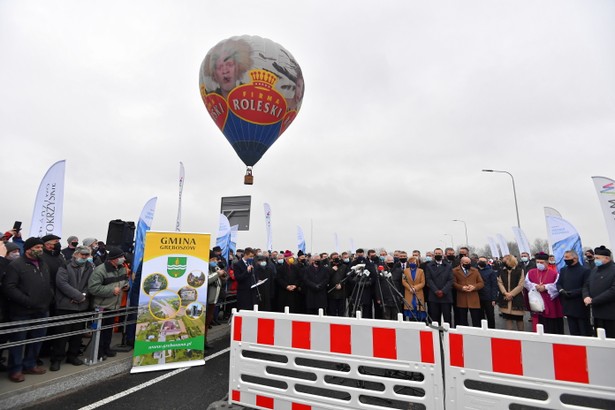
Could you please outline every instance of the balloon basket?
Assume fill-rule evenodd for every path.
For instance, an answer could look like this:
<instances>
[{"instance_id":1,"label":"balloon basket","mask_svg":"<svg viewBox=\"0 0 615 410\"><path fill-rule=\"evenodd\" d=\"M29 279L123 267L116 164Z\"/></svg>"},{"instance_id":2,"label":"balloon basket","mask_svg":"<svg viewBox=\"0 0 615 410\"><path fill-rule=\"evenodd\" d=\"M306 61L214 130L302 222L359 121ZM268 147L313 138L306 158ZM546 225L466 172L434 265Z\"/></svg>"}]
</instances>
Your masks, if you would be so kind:
<instances>
[{"instance_id":1,"label":"balloon basket","mask_svg":"<svg viewBox=\"0 0 615 410\"><path fill-rule=\"evenodd\" d=\"M248 168L244 177L244 184L247 185L253 185L253 180L252 169L250 168Z\"/></svg>"}]
</instances>

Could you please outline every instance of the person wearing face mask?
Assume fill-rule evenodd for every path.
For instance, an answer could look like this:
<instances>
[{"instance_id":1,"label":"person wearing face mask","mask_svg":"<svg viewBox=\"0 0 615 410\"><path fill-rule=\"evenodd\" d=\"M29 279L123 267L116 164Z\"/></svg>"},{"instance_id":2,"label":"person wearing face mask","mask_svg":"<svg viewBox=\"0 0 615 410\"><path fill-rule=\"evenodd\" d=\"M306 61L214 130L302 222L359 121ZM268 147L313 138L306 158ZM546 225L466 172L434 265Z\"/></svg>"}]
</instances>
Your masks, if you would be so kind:
<instances>
[{"instance_id":1,"label":"person wearing face mask","mask_svg":"<svg viewBox=\"0 0 615 410\"><path fill-rule=\"evenodd\" d=\"M91 275L88 284L88 289L93 298L93 306L102 308L106 311L120 309L122 298L122 292L128 291L128 276L127 271L124 265L125 259L125 254L120 248L114 247L109 247L107 259L103 264L96 266ZM116 356L116 352L110 347L113 332L113 328L109 328L100 331L100 341L98 354L100 358L112 357ZM115 320L114 316L102 318L102 327L114 325Z\"/></svg>"},{"instance_id":2,"label":"person wearing face mask","mask_svg":"<svg viewBox=\"0 0 615 410\"><path fill-rule=\"evenodd\" d=\"M585 264L590 270L591 272L595 266L595 259L594 252L592 249L588 249L588 250L584 252L585 258Z\"/></svg>"},{"instance_id":3,"label":"person wearing face mask","mask_svg":"<svg viewBox=\"0 0 615 410\"><path fill-rule=\"evenodd\" d=\"M329 273L327 268L321 259L320 255L316 254L311 257L309 265L303 269L303 283L305 291L306 312L309 314L318 314L319 309L326 311L327 305L327 285L329 281Z\"/></svg>"},{"instance_id":4,"label":"person wearing face mask","mask_svg":"<svg viewBox=\"0 0 615 410\"><path fill-rule=\"evenodd\" d=\"M300 285L299 268L295 261L293 254L290 250L285 250L282 255L284 262L276 266L277 302L278 309L283 312L287 305L290 313L297 313L299 308L300 298L299 289Z\"/></svg>"},{"instance_id":5,"label":"person wearing face mask","mask_svg":"<svg viewBox=\"0 0 615 410\"><path fill-rule=\"evenodd\" d=\"M95 266L87 261L91 254L90 247L78 246L74 250L70 261L67 266L59 268L56 278L56 287L55 302L57 315L67 315L89 310L88 282ZM78 357L83 334L77 334L67 337L59 338L52 340L51 362L50 371L59 371L63 360L75 366L83 365L83 361ZM76 323L72 324L65 324L57 327L57 334L83 330L84 323Z\"/></svg>"},{"instance_id":6,"label":"person wearing face mask","mask_svg":"<svg viewBox=\"0 0 615 410\"><path fill-rule=\"evenodd\" d=\"M243 255L233 266L234 273L237 284L237 310L253 310L254 305L260 303L258 296L261 290L256 287L251 287L258 282L255 273L255 261L254 259L255 253L253 249L248 247L244 249Z\"/></svg>"},{"instance_id":7,"label":"person wearing face mask","mask_svg":"<svg viewBox=\"0 0 615 410\"><path fill-rule=\"evenodd\" d=\"M259 287L260 297L259 307L259 311L272 311L272 292L271 288L275 281L275 267L269 264L264 252L255 258L255 274L258 281L265 280L267 281L260 286Z\"/></svg>"},{"instance_id":8,"label":"person wearing face mask","mask_svg":"<svg viewBox=\"0 0 615 410\"><path fill-rule=\"evenodd\" d=\"M588 268L580 264L578 255L574 250L569 250L564 253L564 259L565 265L561 270L556 285L559 293L564 315L566 316L570 335L585 336L591 336L590 314L589 309L583 302L582 292L584 283L588 280L590 272Z\"/></svg>"},{"instance_id":9,"label":"person wearing face mask","mask_svg":"<svg viewBox=\"0 0 615 410\"><path fill-rule=\"evenodd\" d=\"M384 308L382 300L383 296L382 287L377 275L376 275L374 280L372 284L372 304L374 308L374 319L384 319ZM378 256L375 250L371 249L367 252L369 262L370 262L373 267L373 271L377 273L380 269L384 269L384 257Z\"/></svg>"},{"instance_id":10,"label":"person wearing face mask","mask_svg":"<svg viewBox=\"0 0 615 410\"><path fill-rule=\"evenodd\" d=\"M498 291L497 274L487 262L486 257L482 256L478 258L477 266L484 283L484 287L479 290L479 295L482 317L487 320L488 327L494 329L495 327L495 319L494 308L496 303Z\"/></svg>"},{"instance_id":11,"label":"person wearing face mask","mask_svg":"<svg viewBox=\"0 0 615 410\"><path fill-rule=\"evenodd\" d=\"M85 246L89 247L91 249L91 253L93 260L94 265L97 266L103 264L103 260L101 258L97 253L99 248L98 240L97 239L92 237L87 237L89 238L85 238L82 242L82 245Z\"/></svg>"},{"instance_id":12,"label":"person wearing face mask","mask_svg":"<svg viewBox=\"0 0 615 410\"><path fill-rule=\"evenodd\" d=\"M411 321L425 321L426 319L424 294L423 290L426 282L424 272L418 265L419 259L413 256L409 258L407 266L403 272L402 285L404 288L404 298L406 302L404 305L404 316Z\"/></svg>"},{"instance_id":13,"label":"person wearing face mask","mask_svg":"<svg viewBox=\"0 0 615 410\"><path fill-rule=\"evenodd\" d=\"M522 252L520 255L520 266L524 271L525 272L530 272L528 271L536 267L536 262L534 258L530 258L530 254L527 252Z\"/></svg>"},{"instance_id":14,"label":"person wearing face mask","mask_svg":"<svg viewBox=\"0 0 615 410\"><path fill-rule=\"evenodd\" d=\"M460 259L460 265L453 269L454 283L454 287L457 293L456 304L458 312L455 317L456 320L455 325L468 326L468 313L470 314L473 327L480 327L482 316L480 305L480 299L478 291L484 287L484 282L480 273L476 268L472 267L470 258L465 256Z\"/></svg>"},{"instance_id":15,"label":"person wearing face mask","mask_svg":"<svg viewBox=\"0 0 615 410\"><path fill-rule=\"evenodd\" d=\"M594 329L603 328L608 338L615 338L615 263L614 265L611 251L603 245L594 249L595 257L595 267L591 272L588 281L585 282L583 289L584 302L587 306L591 306L594 319Z\"/></svg>"},{"instance_id":16,"label":"person wearing face mask","mask_svg":"<svg viewBox=\"0 0 615 410\"><path fill-rule=\"evenodd\" d=\"M378 268L378 275L379 287L382 292L383 319L388 320L397 320L397 315L403 311L401 305L401 297L403 290L401 283L401 280L403 272L401 269L400 264L394 262L394 257L390 255L387 255L382 266Z\"/></svg>"},{"instance_id":17,"label":"person wearing face mask","mask_svg":"<svg viewBox=\"0 0 615 410\"><path fill-rule=\"evenodd\" d=\"M12 261L20 257L20 248L16 243L0 241L0 323L8 322L8 312L9 306L2 290L2 282L8 266ZM7 370L4 357L3 356L3 349L0 349L0 371L5 371ZM8 334L0 334L0 345L4 343L8 342Z\"/></svg>"},{"instance_id":18,"label":"person wearing face mask","mask_svg":"<svg viewBox=\"0 0 615 410\"><path fill-rule=\"evenodd\" d=\"M66 261L71 261L72 256L76 248L79 244L79 242L78 237L74 236L69 236L67 240L67 247L61 250L62 253Z\"/></svg>"},{"instance_id":19,"label":"person wearing face mask","mask_svg":"<svg viewBox=\"0 0 615 410\"><path fill-rule=\"evenodd\" d=\"M429 286L429 299L428 312L432 320L441 324L446 322L452 325L452 313L451 308L453 301L453 283L452 264L444 260L443 250L437 247L434 251L434 260L427 265L426 278L427 285Z\"/></svg>"},{"instance_id":20,"label":"person wearing face mask","mask_svg":"<svg viewBox=\"0 0 615 410\"><path fill-rule=\"evenodd\" d=\"M51 234L41 237L41 239L44 243L44 251L41 259L48 265L50 273L52 286L55 287L55 281L58 270L62 267L66 267L66 260L61 252L60 237Z\"/></svg>"},{"instance_id":21,"label":"person wearing face mask","mask_svg":"<svg viewBox=\"0 0 615 410\"><path fill-rule=\"evenodd\" d=\"M337 252L333 252L330 256L329 273L329 279L327 293L327 316L345 316L346 312L345 311L346 283L345 283L348 270L348 263L344 263Z\"/></svg>"},{"instance_id":22,"label":"person wearing face mask","mask_svg":"<svg viewBox=\"0 0 615 410\"><path fill-rule=\"evenodd\" d=\"M497 269L499 294L497 303L502 316L506 322L506 326L507 330L513 330L524 331L524 327L525 303L523 293L525 278L525 273L514 255L507 255L503 257Z\"/></svg>"},{"instance_id":23,"label":"person wearing face mask","mask_svg":"<svg viewBox=\"0 0 615 410\"><path fill-rule=\"evenodd\" d=\"M208 330L213 324L216 311L216 303L218 303L223 288L226 283L227 275L226 271L220 267L220 260L224 258L219 256L214 249L210 253L207 286L207 296L205 336L205 349L209 348L207 341Z\"/></svg>"},{"instance_id":24,"label":"person wearing face mask","mask_svg":"<svg viewBox=\"0 0 615 410\"><path fill-rule=\"evenodd\" d=\"M536 331L537 324L542 324L544 328L544 333L560 334L564 334L564 330L563 311L556 284L558 274L556 270L550 269L548 261L549 257L546 253L540 252L535 255L536 263L536 268L530 270L526 276L525 283L525 288L528 292L533 289L539 292L544 302L544 312L531 312L532 319L533 331Z\"/></svg>"},{"instance_id":25,"label":"person wearing face mask","mask_svg":"<svg viewBox=\"0 0 615 410\"><path fill-rule=\"evenodd\" d=\"M10 307L9 314L9 321L16 321L42 319L49 316L49 307L53 297L53 289L50 282L49 267L41 260L44 244L40 238L31 237L24 242L24 254L11 262L7 267L2 286ZM40 375L47 372L44 368L37 366L37 358L42 342L29 343L24 356L24 345L9 348L8 375L10 380L14 382L21 382L25 380L24 374ZM10 342L14 342L46 336L46 327L27 331L12 332L9 336Z\"/></svg>"}]
</instances>

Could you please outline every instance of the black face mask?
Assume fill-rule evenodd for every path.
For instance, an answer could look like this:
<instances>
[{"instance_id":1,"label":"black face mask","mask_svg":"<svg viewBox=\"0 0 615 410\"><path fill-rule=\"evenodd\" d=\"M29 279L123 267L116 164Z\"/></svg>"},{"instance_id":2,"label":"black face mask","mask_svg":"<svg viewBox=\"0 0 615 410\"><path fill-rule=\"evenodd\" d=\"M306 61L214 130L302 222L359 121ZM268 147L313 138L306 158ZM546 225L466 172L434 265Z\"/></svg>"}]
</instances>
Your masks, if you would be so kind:
<instances>
[{"instance_id":1,"label":"black face mask","mask_svg":"<svg viewBox=\"0 0 615 410\"><path fill-rule=\"evenodd\" d=\"M387 267L389 268L393 268L395 264L393 263L389 263L391 262L387 263Z\"/></svg>"},{"instance_id":2,"label":"black face mask","mask_svg":"<svg viewBox=\"0 0 615 410\"><path fill-rule=\"evenodd\" d=\"M469 270L471 268L471 264L464 264L462 265L464 269Z\"/></svg>"},{"instance_id":3,"label":"black face mask","mask_svg":"<svg viewBox=\"0 0 615 410\"><path fill-rule=\"evenodd\" d=\"M567 259L564 260L564 261L567 267L568 266L572 266L574 262L574 260L572 259L565 260Z\"/></svg>"},{"instance_id":4,"label":"black face mask","mask_svg":"<svg viewBox=\"0 0 615 410\"><path fill-rule=\"evenodd\" d=\"M372 262L377 263L380 261L379 257L377 256L372 256L371 259Z\"/></svg>"},{"instance_id":5,"label":"black face mask","mask_svg":"<svg viewBox=\"0 0 615 410\"><path fill-rule=\"evenodd\" d=\"M484 268L487 266L487 263L483 261L479 261L478 264L479 267Z\"/></svg>"},{"instance_id":6,"label":"black face mask","mask_svg":"<svg viewBox=\"0 0 615 410\"><path fill-rule=\"evenodd\" d=\"M78 246L78 242L71 242L71 246L73 247L77 247Z\"/></svg>"},{"instance_id":7,"label":"black face mask","mask_svg":"<svg viewBox=\"0 0 615 410\"><path fill-rule=\"evenodd\" d=\"M453 261L455 259L455 255L447 255L447 258L449 261Z\"/></svg>"},{"instance_id":8,"label":"black face mask","mask_svg":"<svg viewBox=\"0 0 615 410\"><path fill-rule=\"evenodd\" d=\"M434 255L434 259L437 261L442 261L443 257L443 255L442 255L436 254L438 255Z\"/></svg>"},{"instance_id":9,"label":"black face mask","mask_svg":"<svg viewBox=\"0 0 615 410\"><path fill-rule=\"evenodd\" d=\"M407 258L401 258L398 260L402 263L406 263L407 262Z\"/></svg>"}]
</instances>

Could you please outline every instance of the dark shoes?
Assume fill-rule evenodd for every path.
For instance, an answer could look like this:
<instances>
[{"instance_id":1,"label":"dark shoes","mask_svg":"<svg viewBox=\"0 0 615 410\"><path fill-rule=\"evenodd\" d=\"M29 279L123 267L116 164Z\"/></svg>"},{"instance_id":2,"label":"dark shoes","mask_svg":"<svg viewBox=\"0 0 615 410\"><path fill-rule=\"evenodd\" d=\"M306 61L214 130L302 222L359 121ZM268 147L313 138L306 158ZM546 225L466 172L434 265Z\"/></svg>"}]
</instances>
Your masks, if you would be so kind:
<instances>
[{"instance_id":1,"label":"dark shoes","mask_svg":"<svg viewBox=\"0 0 615 410\"><path fill-rule=\"evenodd\" d=\"M47 370L41 367L37 366L36 367L29 369L25 369L21 372L24 374L39 375L45 374Z\"/></svg>"},{"instance_id":2,"label":"dark shoes","mask_svg":"<svg viewBox=\"0 0 615 410\"><path fill-rule=\"evenodd\" d=\"M61 362L59 361L52 361L49 370L52 371L59 371L61 366Z\"/></svg>"},{"instance_id":3,"label":"dark shoes","mask_svg":"<svg viewBox=\"0 0 615 410\"><path fill-rule=\"evenodd\" d=\"M11 374L10 373L8 377L10 381L17 383L22 382L25 380L23 373L19 372L17 373Z\"/></svg>"},{"instance_id":4,"label":"dark shoes","mask_svg":"<svg viewBox=\"0 0 615 410\"><path fill-rule=\"evenodd\" d=\"M110 349L106 351L105 352L105 356L109 357L113 357L117 356L117 354L114 350Z\"/></svg>"},{"instance_id":5,"label":"dark shoes","mask_svg":"<svg viewBox=\"0 0 615 410\"><path fill-rule=\"evenodd\" d=\"M66 359L66 363L72 364L74 366L80 366L84 364L84 362L82 359L75 357L70 357Z\"/></svg>"}]
</instances>

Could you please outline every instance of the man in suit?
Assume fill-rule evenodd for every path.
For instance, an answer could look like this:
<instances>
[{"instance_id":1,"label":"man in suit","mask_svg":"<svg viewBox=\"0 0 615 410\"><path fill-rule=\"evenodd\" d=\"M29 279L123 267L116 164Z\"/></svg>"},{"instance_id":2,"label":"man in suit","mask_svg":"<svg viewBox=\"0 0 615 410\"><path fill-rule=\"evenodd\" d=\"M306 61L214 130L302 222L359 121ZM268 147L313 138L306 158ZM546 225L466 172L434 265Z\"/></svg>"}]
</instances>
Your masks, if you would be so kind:
<instances>
[{"instance_id":1,"label":"man in suit","mask_svg":"<svg viewBox=\"0 0 615 410\"><path fill-rule=\"evenodd\" d=\"M254 265L254 250L251 248L246 248L242 257L238 259L233 266L235 278L237 282L237 310L252 310L254 305L258 303L257 291L257 287L252 288L252 285L257 284Z\"/></svg>"}]
</instances>

